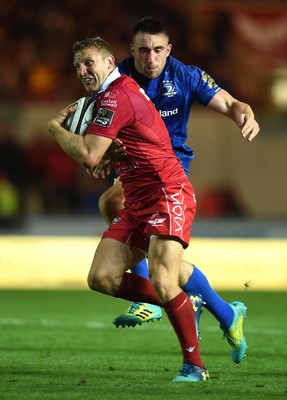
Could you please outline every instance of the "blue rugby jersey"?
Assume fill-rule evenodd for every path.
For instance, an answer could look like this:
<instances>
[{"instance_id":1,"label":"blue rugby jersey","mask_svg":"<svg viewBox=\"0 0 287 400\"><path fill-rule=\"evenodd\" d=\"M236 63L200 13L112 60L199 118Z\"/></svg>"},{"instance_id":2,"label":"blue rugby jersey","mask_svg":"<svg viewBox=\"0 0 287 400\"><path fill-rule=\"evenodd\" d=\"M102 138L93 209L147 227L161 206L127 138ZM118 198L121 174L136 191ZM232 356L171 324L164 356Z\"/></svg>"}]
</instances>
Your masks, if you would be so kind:
<instances>
[{"instance_id":1,"label":"blue rugby jersey","mask_svg":"<svg viewBox=\"0 0 287 400\"><path fill-rule=\"evenodd\" d=\"M185 144L187 137L187 129L189 116L194 99L201 104L206 106L213 97L220 89L211 77L198 67L190 65L186 65L169 55L164 69L160 76L155 79L148 79L139 73L136 69L134 63L134 57L127 58L118 64L120 73L126 74L134 79L141 86L152 101L159 112L165 123L170 136L173 149L177 156L180 160L187 175L190 163L194 157L193 150Z\"/></svg>"}]
</instances>

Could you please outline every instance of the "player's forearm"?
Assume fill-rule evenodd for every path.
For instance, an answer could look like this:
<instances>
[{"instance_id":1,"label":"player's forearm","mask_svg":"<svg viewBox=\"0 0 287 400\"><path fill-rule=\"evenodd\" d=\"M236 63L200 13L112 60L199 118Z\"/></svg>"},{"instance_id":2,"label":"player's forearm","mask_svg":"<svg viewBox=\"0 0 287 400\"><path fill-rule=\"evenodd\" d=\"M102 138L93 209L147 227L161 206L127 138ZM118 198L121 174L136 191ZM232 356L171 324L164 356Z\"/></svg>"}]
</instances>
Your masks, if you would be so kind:
<instances>
[{"instance_id":1,"label":"player's forearm","mask_svg":"<svg viewBox=\"0 0 287 400\"><path fill-rule=\"evenodd\" d=\"M251 108L248 104L241 102L234 98L227 92L221 89L213 98L208 105L212 109L232 119L240 129L243 138L245 138L249 141L252 141L260 131L260 127L254 117L254 114Z\"/></svg>"},{"instance_id":2,"label":"player's forearm","mask_svg":"<svg viewBox=\"0 0 287 400\"><path fill-rule=\"evenodd\" d=\"M208 105L208 107L230 118L240 127L242 126L242 115L246 115L247 117L254 118L253 112L251 108L248 104L242 102L236 99L232 96L225 90L221 89L213 98Z\"/></svg>"},{"instance_id":3,"label":"player's forearm","mask_svg":"<svg viewBox=\"0 0 287 400\"><path fill-rule=\"evenodd\" d=\"M90 167L96 165L95 156L91 160L91 155L88 147L84 139L84 136L76 135L68 131L59 124L53 120L50 120L48 124L48 129L52 137L56 140L59 145L63 150L65 152L72 158L80 164L86 167Z\"/></svg>"}]
</instances>

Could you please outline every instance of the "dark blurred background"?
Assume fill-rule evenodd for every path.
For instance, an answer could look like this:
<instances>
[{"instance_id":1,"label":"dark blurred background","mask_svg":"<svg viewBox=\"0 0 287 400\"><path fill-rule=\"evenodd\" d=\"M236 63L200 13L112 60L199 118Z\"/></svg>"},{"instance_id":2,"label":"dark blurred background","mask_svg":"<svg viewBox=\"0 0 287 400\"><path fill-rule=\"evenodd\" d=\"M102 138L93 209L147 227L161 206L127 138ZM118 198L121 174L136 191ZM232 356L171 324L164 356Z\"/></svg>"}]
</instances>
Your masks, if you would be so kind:
<instances>
[{"instance_id":1,"label":"dark blurred background","mask_svg":"<svg viewBox=\"0 0 287 400\"><path fill-rule=\"evenodd\" d=\"M286 153L287 149L287 1L265 0L258 1L168 0L145 0L140 2L129 0L116 0L101 2L86 0L68 0L44 2L40 0L10 0L0 5L0 201L0 226L3 232L27 232L32 221L52 221L54 231L60 218L82 217L94 224L99 215L97 202L101 193L112 184L112 179L95 180L87 176L84 170L66 156L50 138L46 128L47 121L54 113L85 94L73 68L71 47L76 40L99 35L109 41L114 48L118 60L128 56L132 27L138 19L150 15L159 18L168 26L173 47L172 55L187 64L194 64L202 68L235 97L251 105L261 126L261 133L251 144L243 141L237 128L232 121L195 104L190 119L188 144L195 149L195 159L192 164L190 178L196 189L198 200L198 220L206 227L209 222L231 219L235 221L256 221L254 235L262 233L262 228L258 221L272 221L278 236L287 235L283 221L287 221Z\"/></svg>"}]
</instances>

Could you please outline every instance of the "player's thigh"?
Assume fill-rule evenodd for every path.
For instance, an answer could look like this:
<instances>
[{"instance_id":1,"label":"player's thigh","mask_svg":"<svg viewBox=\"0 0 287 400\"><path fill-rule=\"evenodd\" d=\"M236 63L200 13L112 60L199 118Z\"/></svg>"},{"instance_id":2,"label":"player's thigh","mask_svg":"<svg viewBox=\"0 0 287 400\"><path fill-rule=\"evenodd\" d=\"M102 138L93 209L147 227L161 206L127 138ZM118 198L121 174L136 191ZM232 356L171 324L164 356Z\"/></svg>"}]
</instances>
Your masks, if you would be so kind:
<instances>
[{"instance_id":1,"label":"player's thigh","mask_svg":"<svg viewBox=\"0 0 287 400\"><path fill-rule=\"evenodd\" d=\"M95 252L91 268L91 272L95 274L100 274L100 271L109 271L110 274L122 274L126 271L126 266L132 258L132 253L127 245L117 240L112 239L108 238L102 238Z\"/></svg>"},{"instance_id":2,"label":"player's thigh","mask_svg":"<svg viewBox=\"0 0 287 400\"><path fill-rule=\"evenodd\" d=\"M165 279L170 280L176 280L178 283L178 277L184 251L181 243L178 241L171 238L159 236L152 236L150 240L149 250L148 255L149 265L149 269L151 277L156 277L160 276Z\"/></svg>"},{"instance_id":3,"label":"player's thigh","mask_svg":"<svg viewBox=\"0 0 287 400\"><path fill-rule=\"evenodd\" d=\"M90 274L99 279L103 278L108 276L111 279L117 280L118 279L120 280L123 274L131 267L144 258L143 252L138 249L129 246L122 242L121 241L109 238L102 238L96 250L90 270Z\"/></svg>"}]
</instances>

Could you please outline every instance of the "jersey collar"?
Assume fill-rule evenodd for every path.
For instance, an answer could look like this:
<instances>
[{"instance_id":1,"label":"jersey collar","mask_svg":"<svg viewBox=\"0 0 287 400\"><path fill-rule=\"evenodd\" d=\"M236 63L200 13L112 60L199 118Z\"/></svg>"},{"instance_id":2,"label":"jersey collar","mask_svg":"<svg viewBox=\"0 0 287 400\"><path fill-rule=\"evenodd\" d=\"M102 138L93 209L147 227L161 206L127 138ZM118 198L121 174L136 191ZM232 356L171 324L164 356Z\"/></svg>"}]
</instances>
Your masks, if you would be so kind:
<instances>
[{"instance_id":1,"label":"jersey collar","mask_svg":"<svg viewBox=\"0 0 287 400\"><path fill-rule=\"evenodd\" d=\"M108 75L108 76L101 87L98 93L99 94L106 90L112 82L120 77L121 75L117 67Z\"/></svg>"}]
</instances>

